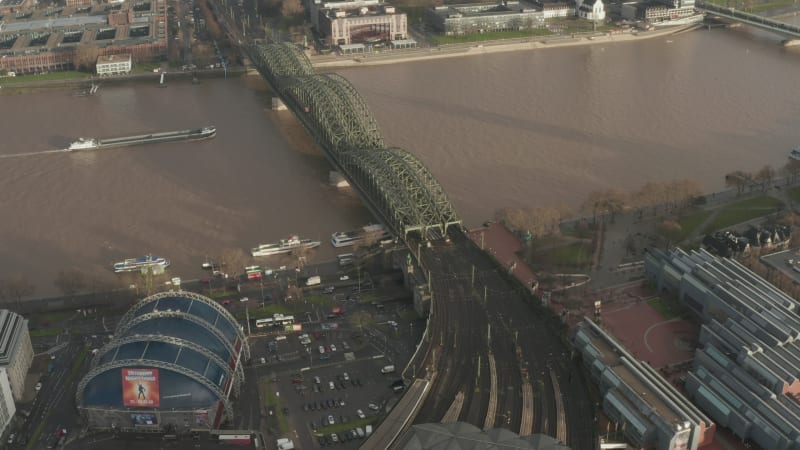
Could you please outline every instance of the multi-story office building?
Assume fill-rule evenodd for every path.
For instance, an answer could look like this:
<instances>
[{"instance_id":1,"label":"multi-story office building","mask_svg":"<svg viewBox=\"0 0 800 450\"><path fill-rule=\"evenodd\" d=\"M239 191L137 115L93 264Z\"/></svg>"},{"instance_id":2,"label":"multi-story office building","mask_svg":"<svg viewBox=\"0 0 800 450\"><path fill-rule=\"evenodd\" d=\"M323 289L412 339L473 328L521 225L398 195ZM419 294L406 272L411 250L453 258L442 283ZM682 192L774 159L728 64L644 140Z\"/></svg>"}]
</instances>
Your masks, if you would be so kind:
<instances>
[{"instance_id":1,"label":"multi-story office building","mask_svg":"<svg viewBox=\"0 0 800 450\"><path fill-rule=\"evenodd\" d=\"M28 321L16 313L6 310L0 310L0 367L6 370L8 379L14 400L18 401L22 399L27 373L31 365L33 357L33 350L28 327Z\"/></svg>"},{"instance_id":2,"label":"multi-story office building","mask_svg":"<svg viewBox=\"0 0 800 450\"><path fill-rule=\"evenodd\" d=\"M688 252L678 249L668 252L653 249L645 259L646 273L660 291L674 296L703 320L698 348L692 370L687 376L686 389L695 402L719 424L728 428L741 439L753 441L762 448L773 450L800 450L800 303L775 287L733 259L717 257L704 250Z\"/></svg>"},{"instance_id":3,"label":"multi-story office building","mask_svg":"<svg viewBox=\"0 0 800 450\"><path fill-rule=\"evenodd\" d=\"M3 435L12 418L13 418L16 411L14 400L10 385L8 379L7 372L4 368L0 368L0 435Z\"/></svg>"}]
</instances>

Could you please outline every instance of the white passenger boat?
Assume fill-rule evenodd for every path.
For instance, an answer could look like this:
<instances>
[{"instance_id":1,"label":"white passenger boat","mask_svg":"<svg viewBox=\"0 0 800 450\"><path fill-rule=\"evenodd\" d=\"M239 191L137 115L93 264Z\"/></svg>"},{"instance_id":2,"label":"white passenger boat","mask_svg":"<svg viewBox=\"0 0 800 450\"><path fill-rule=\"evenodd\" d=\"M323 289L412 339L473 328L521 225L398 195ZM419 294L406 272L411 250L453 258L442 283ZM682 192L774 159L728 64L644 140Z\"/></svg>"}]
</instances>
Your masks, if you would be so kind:
<instances>
[{"instance_id":1,"label":"white passenger boat","mask_svg":"<svg viewBox=\"0 0 800 450\"><path fill-rule=\"evenodd\" d=\"M165 258L149 255L143 257L127 259L121 262L117 262L113 266L115 272L118 273L138 271L142 269L142 268L158 266L165 268L169 266L170 262Z\"/></svg>"},{"instance_id":2,"label":"white passenger boat","mask_svg":"<svg viewBox=\"0 0 800 450\"><path fill-rule=\"evenodd\" d=\"M374 225L368 225L356 230L344 232L336 232L331 235L331 244L336 248L350 246L365 239L377 242L386 238L390 235L383 225L376 224Z\"/></svg>"},{"instance_id":3,"label":"white passenger boat","mask_svg":"<svg viewBox=\"0 0 800 450\"><path fill-rule=\"evenodd\" d=\"M311 249L319 246L321 241L313 241L310 239L300 239L297 235L292 235L285 239L281 239L278 243L262 244L250 250L253 257L268 256L289 253L300 248L306 248Z\"/></svg>"}]
</instances>

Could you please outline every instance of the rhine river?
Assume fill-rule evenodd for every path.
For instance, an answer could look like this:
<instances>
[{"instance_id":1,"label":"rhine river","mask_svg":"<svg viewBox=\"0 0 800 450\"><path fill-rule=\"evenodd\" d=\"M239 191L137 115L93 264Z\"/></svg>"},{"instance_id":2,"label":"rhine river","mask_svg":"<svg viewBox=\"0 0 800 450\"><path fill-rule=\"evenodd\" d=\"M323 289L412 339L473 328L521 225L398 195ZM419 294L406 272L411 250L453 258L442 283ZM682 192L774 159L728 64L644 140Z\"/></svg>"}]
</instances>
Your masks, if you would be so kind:
<instances>
[{"instance_id":1,"label":"rhine river","mask_svg":"<svg viewBox=\"0 0 800 450\"><path fill-rule=\"evenodd\" d=\"M419 157L441 181L468 227L478 226L503 206L564 206L576 211L590 191L611 188L633 191L646 182L690 177L710 190L723 188L724 174L733 170L755 171L765 165L781 168L790 149L800 143L800 50L784 50L772 36L742 28L734 30L703 30L645 41L536 50L338 70L358 88L375 114L388 145L403 147ZM0 268L3 274L24 273L37 283L37 296L55 293L52 281L60 269L75 268L113 280L111 262L151 253L173 260L171 273L188 279L200 276L199 264L229 248L247 249L259 243L273 242L292 233L324 241L315 257L327 259L336 253L328 242L331 232L357 228L372 220L357 198L328 186L328 162L287 112L272 112L265 84L257 78L203 81L200 85L171 82L165 90L149 84L100 87L99 96L77 98L67 91L0 97L0 156L62 148L79 136L113 136L216 125L217 138L199 143L174 143L79 153L0 158ZM280 263L266 259L258 263L273 267Z\"/></svg>"}]
</instances>

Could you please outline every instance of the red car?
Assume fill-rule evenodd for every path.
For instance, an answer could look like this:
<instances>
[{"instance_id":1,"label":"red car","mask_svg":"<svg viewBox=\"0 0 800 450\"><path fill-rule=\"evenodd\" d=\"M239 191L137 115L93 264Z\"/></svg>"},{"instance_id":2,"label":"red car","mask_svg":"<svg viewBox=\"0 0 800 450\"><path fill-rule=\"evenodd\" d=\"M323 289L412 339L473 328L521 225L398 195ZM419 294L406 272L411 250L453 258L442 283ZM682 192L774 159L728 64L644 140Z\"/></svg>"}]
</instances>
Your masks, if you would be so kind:
<instances>
[{"instance_id":1,"label":"red car","mask_svg":"<svg viewBox=\"0 0 800 450\"><path fill-rule=\"evenodd\" d=\"M221 302L225 305L229 305L231 304L231 300L227 299L226 299Z\"/></svg>"}]
</instances>

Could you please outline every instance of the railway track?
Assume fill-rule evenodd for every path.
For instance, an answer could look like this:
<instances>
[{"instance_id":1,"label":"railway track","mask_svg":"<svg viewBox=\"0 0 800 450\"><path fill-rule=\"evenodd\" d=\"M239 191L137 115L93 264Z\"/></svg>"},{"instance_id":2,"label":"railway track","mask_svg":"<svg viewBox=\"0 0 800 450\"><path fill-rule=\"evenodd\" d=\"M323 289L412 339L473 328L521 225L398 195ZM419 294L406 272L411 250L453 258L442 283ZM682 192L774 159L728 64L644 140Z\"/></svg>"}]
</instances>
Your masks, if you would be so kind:
<instances>
[{"instance_id":1,"label":"railway track","mask_svg":"<svg viewBox=\"0 0 800 450\"><path fill-rule=\"evenodd\" d=\"M434 298L431 323L431 351L427 353L426 364L439 374L431 387L431 393L423 404L415 423L451 421L455 418L485 428L502 427L525 434L544 433L558 438L576 450L594 449L592 437L580 436L592 427L593 412L582 383L569 377L573 364L548 313L534 309L497 268L496 264L462 234L452 232L450 244L438 242L421 249L420 256L429 277ZM494 354L494 363L489 363L488 352ZM490 365L494 365L495 376L491 376Z\"/></svg>"}]
</instances>

